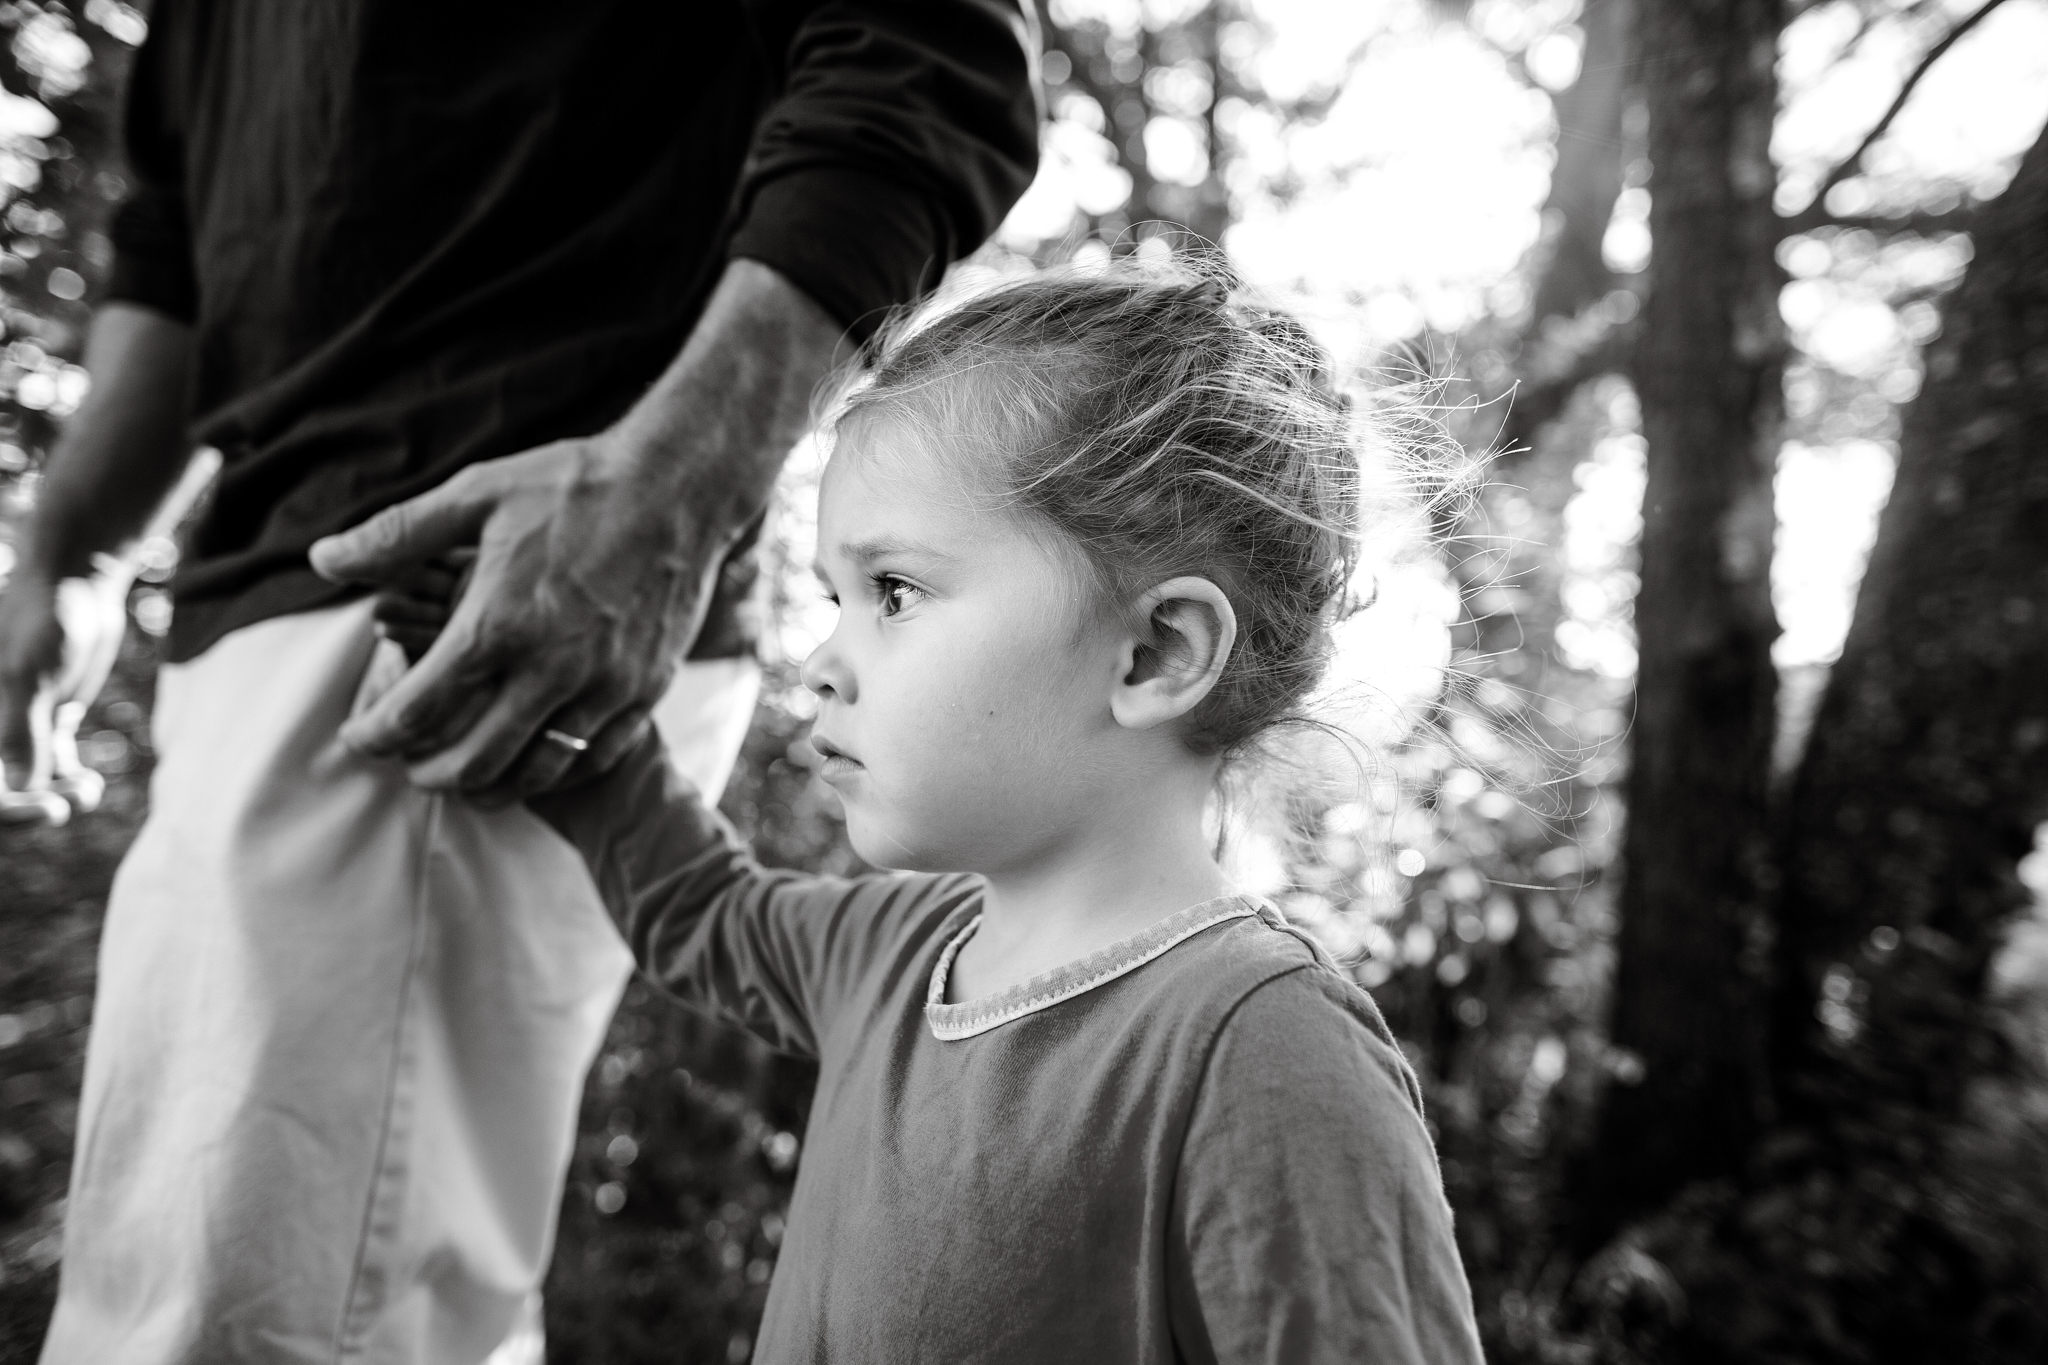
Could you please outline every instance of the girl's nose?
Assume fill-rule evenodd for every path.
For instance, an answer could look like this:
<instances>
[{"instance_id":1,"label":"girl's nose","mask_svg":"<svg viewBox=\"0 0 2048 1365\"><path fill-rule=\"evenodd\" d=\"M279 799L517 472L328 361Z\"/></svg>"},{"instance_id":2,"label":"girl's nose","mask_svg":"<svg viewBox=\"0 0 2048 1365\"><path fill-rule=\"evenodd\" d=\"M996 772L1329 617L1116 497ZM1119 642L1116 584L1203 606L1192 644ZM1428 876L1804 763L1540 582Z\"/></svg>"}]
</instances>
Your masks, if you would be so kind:
<instances>
[{"instance_id":1,"label":"girl's nose","mask_svg":"<svg viewBox=\"0 0 2048 1365\"><path fill-rule=\"evenodd\" d=\"M800 668L800 679L806 687L821 698L832 696L849 704L855 700L857 690L852 674L837 643L836 631L806 657Z\"/></svg>"}]
</instances>

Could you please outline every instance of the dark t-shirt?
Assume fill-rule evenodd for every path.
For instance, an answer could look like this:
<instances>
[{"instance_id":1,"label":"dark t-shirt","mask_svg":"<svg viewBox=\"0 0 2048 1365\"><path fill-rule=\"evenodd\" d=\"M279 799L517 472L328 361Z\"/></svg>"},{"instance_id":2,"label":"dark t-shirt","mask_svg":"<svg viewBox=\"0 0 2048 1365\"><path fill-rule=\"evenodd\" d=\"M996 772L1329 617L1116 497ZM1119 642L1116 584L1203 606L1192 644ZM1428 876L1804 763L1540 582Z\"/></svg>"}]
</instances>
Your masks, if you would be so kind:
<instances>
[{"instance_id":1,"label":"dark t-shirt","mask_svg":"<svg viewBox=\"0 0 2048 1365\"><path fill-rule=\"evenodd\" d=\"M125 130L134 190L112 227L117 259L107 297L146 304L196 326L195 438L224 452L224 475L178 574L170 656L188 659L231 628L345 595L310 572L304 553L312 541L435 485L465 464L600 430L622 414L677 353L728 257L769 263L859 335L987 237L1035 169L1037 118L1024 19L1014 0L608 0L511 4L440 0L158 0L130 84Z\"/></svg>"},{"instance_id":2,"label":"dark t-shirt","mask_svg":"<svg viewBox=\"0 0 2048 1365\"><path fill-rule=\"evenodd\" d=\"M945 1362L949 1365L1214 1365L1480 1365L1473 1311L1414 1078L1370 998L1270 908L1234 897L1190 908L1091 956L988 998L944 1003L951 952L974 929L981 892L978 878L893 875L840 880L760 869L650 743L598 783L536 804L580 848L639 963L665 989L821 1066L792 1203L754 1358L765 1365Z\"/></svg>"}]
</instances>

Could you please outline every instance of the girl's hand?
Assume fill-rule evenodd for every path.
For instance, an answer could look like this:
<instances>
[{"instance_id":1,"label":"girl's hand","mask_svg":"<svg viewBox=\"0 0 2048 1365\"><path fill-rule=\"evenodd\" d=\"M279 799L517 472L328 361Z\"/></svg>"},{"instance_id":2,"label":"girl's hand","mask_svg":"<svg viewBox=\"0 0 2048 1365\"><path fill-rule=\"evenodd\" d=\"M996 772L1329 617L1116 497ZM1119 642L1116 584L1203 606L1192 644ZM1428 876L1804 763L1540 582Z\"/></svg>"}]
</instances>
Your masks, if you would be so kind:
<instances>
[{"instance_id":1,"label":"girl's hand","mask_svg":"<svg viewBox=\"0 0 2048 1365\"><path fill-rule=\"evenodd\" d=\"M631 743L694 636L729 539L700 525L687 498L673 501L645 485L641 461L610 436L566 442L467 467L440 486L313 546L312 562L327 577L389 589L379 609L387 633L426 650L393 688L342 728L343 741L366 755L404 759L417 786L458 791L491 805L518 799L611 766ZM442 614L435 600L433 565L475 545L474 569L463 595ZM551 741L556 732L582 740L581 746Z\"/></svg>"},{"instance_id":2,"label":"girl's hand","mask_svg":"<svg viewBox=\"0 0 2048 1365\"><path fill-rule=\"evenodd\" d=\"M460 547L435 560L413 566L408 576L384 586L374 599L373 616L376 632L402 646L409 664L418 662L445 627L473 574L476 557L475 547Z\"/></svg>"}]
</instances>

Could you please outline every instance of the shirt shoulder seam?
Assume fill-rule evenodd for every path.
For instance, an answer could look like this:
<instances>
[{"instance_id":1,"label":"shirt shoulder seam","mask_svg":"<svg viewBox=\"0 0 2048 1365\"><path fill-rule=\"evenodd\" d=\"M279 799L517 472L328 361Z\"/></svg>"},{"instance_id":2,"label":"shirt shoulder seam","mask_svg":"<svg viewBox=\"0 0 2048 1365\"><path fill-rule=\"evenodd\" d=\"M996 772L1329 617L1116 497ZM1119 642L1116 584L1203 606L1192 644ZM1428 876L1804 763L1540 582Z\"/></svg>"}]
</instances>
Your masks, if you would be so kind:
<instances>
[{"instance_id":1,"label":"shirt shoulder seam","mask_svg":"<svg viewBox=\"0 0 2048 1365\"><path fill-rule=\"evenodd\" d=\"M1249 999L1273 983L1317 965L1310 962L1283 967L1271 972L1246 988L1218 1015L1200 1049L1200 1057L1174 1139L1166 1204L1170 1227L1182 1192L1187 1143L1197 1109L1208 1086L1216 1052L1223 1034L1230 1022Z\"/></svg>"}]
</instances>

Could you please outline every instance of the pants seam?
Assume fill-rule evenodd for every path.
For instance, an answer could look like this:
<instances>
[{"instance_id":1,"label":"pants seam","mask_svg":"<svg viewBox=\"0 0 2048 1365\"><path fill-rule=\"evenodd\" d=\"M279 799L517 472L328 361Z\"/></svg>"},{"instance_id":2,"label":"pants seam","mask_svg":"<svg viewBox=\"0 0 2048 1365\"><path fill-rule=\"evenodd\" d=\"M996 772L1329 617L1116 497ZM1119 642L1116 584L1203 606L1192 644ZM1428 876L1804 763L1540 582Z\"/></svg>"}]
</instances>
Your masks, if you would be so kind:
<instances>
[{"instance_id":1,"label":"pants seam","mask_svg":"<svg viewBox=\"0 0 2048 1365\"><path fill-rule=\"evenodd\" d=\"M334 1358L336 1365L359 1353L365 1306L359 1302L372 1243L376 1235L380 1202L392 1179L387 1172L390 1150L400 1115L400 1093L413 1066L411 1021L415 980L424 953L426 885L430 873L431 855L441 812L442 797L427 797L427 814L418 848L411 900L412 938L397 997L397 1018L380 1128L357 1246L337 1328Z\"/></svg>"}]
</instances>

